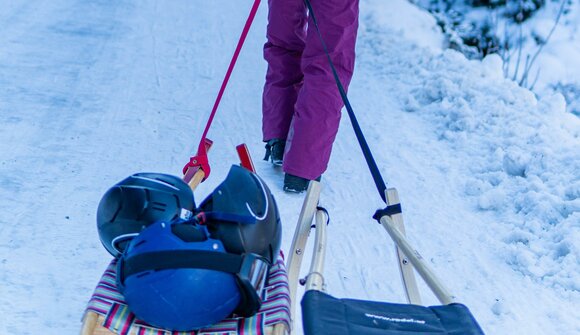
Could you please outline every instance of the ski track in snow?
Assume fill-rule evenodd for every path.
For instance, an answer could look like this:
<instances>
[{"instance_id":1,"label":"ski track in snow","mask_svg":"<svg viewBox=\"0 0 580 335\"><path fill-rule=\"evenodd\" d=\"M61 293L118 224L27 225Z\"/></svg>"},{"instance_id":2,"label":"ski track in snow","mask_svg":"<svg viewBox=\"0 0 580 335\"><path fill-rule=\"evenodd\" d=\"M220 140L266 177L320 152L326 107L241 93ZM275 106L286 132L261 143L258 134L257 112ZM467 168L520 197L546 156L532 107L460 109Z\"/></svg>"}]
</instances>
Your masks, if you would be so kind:
<instances>
[{"instance_id":1,"label":"ski track in snow","mask_svg":"<svg viewBox=\"0 0 580 335\"><path fill-rule=\"evenodd\" d=\"M96 208L101 195L115 183L135 172L150 171L178 174L197 145L245 19L252 2L134 1L94 2L54 0L46 1L10 1L0 15L0 150L0 334L77 334L83 309L110 257L100 244L95 227ZM500 78L497 62L489 58L482 66L452 52L437 52L432 37L423 39L414 31L426 31L434 23L404 0L362 2L357 65L349 95L379 166L390 186L399 189L409 238L460 301L467 304L488 334L571 334L580 332L578 262L579 200L578 119L565 114L558 96L538 101L529 93ZM335 296L404 302L393 245L384 229L370 218L381 204L345 113L327 173L323 176L322 204L331 212L326 270L328 291ZM266 66L261 54L266 22L266 5L262 4L208 137L216 142L210 153L212 176L195 191L198 204L223 178L236 159L234 146L245 141L253 154L258 172L267 180L279 204L284 225L283 250L288 251L303 197L281 192L282 172L261 161L260 122L261 91ZM393 15L402 12L420 19L412 25ZM437 304L433 296L425 294L426 304Z\"/></svg>"}]
</instances>

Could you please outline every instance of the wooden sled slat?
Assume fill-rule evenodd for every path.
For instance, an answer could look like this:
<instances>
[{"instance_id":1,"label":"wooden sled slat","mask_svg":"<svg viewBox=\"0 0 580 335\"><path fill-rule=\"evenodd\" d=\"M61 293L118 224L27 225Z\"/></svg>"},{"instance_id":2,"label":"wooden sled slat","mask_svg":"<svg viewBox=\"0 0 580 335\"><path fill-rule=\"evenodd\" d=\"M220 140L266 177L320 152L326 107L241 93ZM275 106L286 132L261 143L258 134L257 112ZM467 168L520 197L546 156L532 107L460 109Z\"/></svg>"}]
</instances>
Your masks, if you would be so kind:
<instances>
[{"instance_id":1,"label":"wooden sled slat","mask_svg":"<svg viewBox=\"0 0 580 335\"><path fill-rule=\"evenodd\" d=\"M311 225L314 219L321 191L321 186L319 182L315 181L310 181L307 191L295 230L287 263L288 279L290 287L290 298L291 304L290 315L292 319L292 324L294 324L294 316L295 315L297 289L302 262L307 241Z\"/></svg>"},{"instance_id":2,"label":"wooden sled slat","mask_svg":"<svg viewBox=\"0 0 580 335\"><path fill-rule=\"evenodd\" d=\"M83 319L83 326L80 335L117 335L101 325L104 323L104 317L92 311L87 311ZM287 327L283 324L277 324L277 325L268 327L264 329L266 335L282 335L289 334ZM131 331L128 335L136 335L136 331Z\"/></svg>"},{"instance_id":3,"label":"wooden sled slat","mask_svg":"<svg viewBox=\"0 0 580 335\"><path fill-rule=\"evenodd\" d=\"M406 254L403 251L397 243L396 245L396 251L401 278L405 291L408 303L412 304L421 305L422 303L416 279L415 278L414 269ZM393 188L388 188L385 193L388 205L395 205L400 204L400 202L397 190ZM405 228L402 214L398 213L391 216L393 224L404 236L405 234Z\"/></svg>"},{"instance_id":4,"label":"wooden sled slat","mask_svg":"<svg viewBox=\"0 0 580 335\"><path fill-rule=\"evenodd\" d=\"M102 326L104 321L104 317L92 311L87 311L83 319L83 324L80 335L116 335L108 329ZM134 335L134 332L131 332L130 335Z\"/></svg>"}]
</instances>

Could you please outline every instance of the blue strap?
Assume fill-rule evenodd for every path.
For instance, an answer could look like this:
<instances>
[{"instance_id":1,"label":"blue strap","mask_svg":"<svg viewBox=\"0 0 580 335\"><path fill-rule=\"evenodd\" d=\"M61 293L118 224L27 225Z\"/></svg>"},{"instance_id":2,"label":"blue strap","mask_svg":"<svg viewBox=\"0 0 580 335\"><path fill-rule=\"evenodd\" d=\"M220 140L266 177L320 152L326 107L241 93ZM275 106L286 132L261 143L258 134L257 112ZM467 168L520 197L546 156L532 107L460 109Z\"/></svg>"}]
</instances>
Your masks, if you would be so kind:
<instances>
[{"instance_id":1,"label":"blue strap","mask_svg":"<svg viewBox=\"0 0 580 335\"><path fill-rule=\"evenodd\" d=\"M349 117L360 146L378 191L383 201L387 203L385 192L386 192L386 185L376 163L368 145L349 101L345 90L340 80L325 43L319 28L313 9L309 0L304 0L309 11L311 17L328 60L335 80L342 99L348 112Z\"/></svg>"},{"instance_id":2,"label":"blue strap","mask_svg":"<svg viewBox=\"0 0 580 335\"><path fill-rule=\"evenodd\" d=\"M390 216L402 213L402 209L401 204L397 204L393 205L390 205L382 209L377 210L373 216L373 219L377 220L380 223L381 218L384 216Z\"/></svg>"},{"instance_id":3,"label":"blue strap","mask_svg":"<svg viewBox=\"0 0 580 335\"><path fill-rule=\"evenodd\" d=\"M210 211L212 212L204 212L205 218L207 220L225 221L244 224L254 224L258 221L256 218L250 215L245 215L232 213L222 212L217 212Z\"/></svg>"},{"instance_id":4,"label":"blue strap","mask_svg":"<svg viewBox=\"0 0 580 335\"><path fill-rule=\"evenodd\" d=\"M151 271L188 268L204 269L230 273L238 273L242 266L244 258L242 255L230 254L229 253L203 250L168 250L164 251L158 251L142 253L125 259L121 259L121 271L118 273L122 284L126 278L132 275L147 271Z\"/></svg>"}]
</instances>

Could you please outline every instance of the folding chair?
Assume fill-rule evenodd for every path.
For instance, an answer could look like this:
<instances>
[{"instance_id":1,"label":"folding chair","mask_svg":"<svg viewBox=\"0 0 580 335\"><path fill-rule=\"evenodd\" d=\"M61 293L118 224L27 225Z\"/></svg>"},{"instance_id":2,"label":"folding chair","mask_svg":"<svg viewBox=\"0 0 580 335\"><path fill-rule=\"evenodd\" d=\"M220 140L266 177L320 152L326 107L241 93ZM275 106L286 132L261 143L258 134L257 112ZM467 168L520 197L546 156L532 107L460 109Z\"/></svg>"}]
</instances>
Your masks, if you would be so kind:
<instances>
[{"instance_id":1,"label":"folding chair","mask_svg":"<svg viewBox=\"0 0 580 335\"><path fill-rule=\"evenodd\" d=\"M378 218L396 244L400 270L409 304L400 304L349 299L337 299L325 293L324 277L323 273L326 245L326 233L328 217L326 211L318 206L321 184L313 180L309 186L292 242L287 266L290 287L291 315L294 315L298 279L305 248L311 227L315 227L315 238L312 259L308 273L300 282L305 284L305 293L302 299L302 319L304 334L308 335L343 334L393 335L422 334L483 334L482 330L466 306L455 302L453 297L442 284L418 253L414 250L405 237L401 213L382 212ZM422 307L414 275L414 269L418 272L442 304L441 306ZM397 190L388 188L386 196L389 206L397 206L399 202ZM314 220L316 225L311 226Z\"/></svg>"}]
</instances>

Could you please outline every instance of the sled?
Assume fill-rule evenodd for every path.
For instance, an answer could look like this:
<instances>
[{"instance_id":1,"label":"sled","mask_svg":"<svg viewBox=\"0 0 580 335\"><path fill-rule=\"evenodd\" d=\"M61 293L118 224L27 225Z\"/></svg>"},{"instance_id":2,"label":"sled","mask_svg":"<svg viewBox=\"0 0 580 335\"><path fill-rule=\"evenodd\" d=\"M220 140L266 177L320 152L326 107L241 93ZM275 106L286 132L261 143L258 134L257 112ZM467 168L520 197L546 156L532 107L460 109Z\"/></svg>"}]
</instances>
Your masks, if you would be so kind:
<instances>
[{"instance_id":1,"label":"sled","mask_svg":"<svg viewBox=\"0 0 580 335\"><path fill-rule=\"evenodd\" d=\"M204 329L193 331L172 331L154 327L136 318L130 311L117 287L116 278L116 259L112 260L102 276L90 299L82 319L81 335L146 335L150 334L161 335L205 335L218 334L222 335L249 334L284 335L290 333L290 302L287 275L282 251L276 263L272 266L269 273L262 306L256 315L248 318L231 317ZM200 166L190 165L184 169L184 179L193 190L205 179L206 174ZM248 150L245 144L241 144L236 147L241 166L251 171L256 172ZM206 151L211 148L212 142L206 138L205 143Z\"/></svg>"},{"instance_id":2,"label":"sled","mask_svg":"<svg viewBox=\"0 0 580 335\"><path fill-rule=\"evenodd\" d=\"M172 334L195 335L224 334L263 334L284 335L293 333L298 284L305 285L305 291L301 300L303 332L307 335L353 334L385 334L389 335L418 333L441 334L468 334L479 335L484 333L467 307L455 301L455 297L448 291L421 256L407 240L397 191L393 188L387 189L384 195L388 205L384 210L377 211L375 216L395 243L399 269L408 304L403 304L335 298L325 292L324 273L324 262L326 250L326 231L329 218L326 210L318 205L322 185L316 181L311 181L306 194L296 226L287 262L280 256L270 271L266 296L261 309L255 316L248 318L230 318L210 327L197 331L179 332L155 328L135 318L124 303L122 295L116 290L116 268L114 259L103 275L93 294L83 317L81 335L113 335ZM416 271L443 305L426 307L421 305L421 299L415 276ZM316 230L312 258L306 278L299 279L306 245L312 229ZM245 144L237 147L242 167L254 171L254 167ZM197 168L189 183L193 190L204 179L203 170Z\"/></svg>"},{"instance_id":3,"label":"sled","mask_svg":"<svg viewBox=\"0 0 580 335\"><path fill-rule=\"evenodd\" d=\"M287 267L290 288L291 308L291 315L295 315L297 289L299 283L305 285L305 292L301 301L303 331L305 335L353 334L380 335L424 334L463 334L482 335L483 331L469 310L465 305L455 302L455 297L451 295L417 251L411 245L405 236L403 223L397 191L393 188L387 189L386 196L389 204L385 210L377 212L376 218L386 230L395 243L403 285L407 296L408 304L404 304L350 299L338 299L326 293L324 278L324 262L327 242L326 237L328 214L324 208L317 206L321 187L319 182L311 181L305 199L291 246ZM442 305L426 307L420 305L420 297L413 271L418 272ZM316 230L312 251L312 258L308 272L304 279L298 280L307 240L312 229Z\"/></svg>"}]
</instances>

